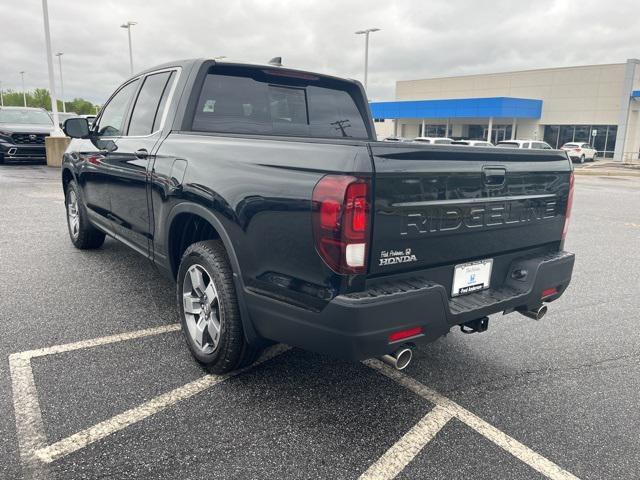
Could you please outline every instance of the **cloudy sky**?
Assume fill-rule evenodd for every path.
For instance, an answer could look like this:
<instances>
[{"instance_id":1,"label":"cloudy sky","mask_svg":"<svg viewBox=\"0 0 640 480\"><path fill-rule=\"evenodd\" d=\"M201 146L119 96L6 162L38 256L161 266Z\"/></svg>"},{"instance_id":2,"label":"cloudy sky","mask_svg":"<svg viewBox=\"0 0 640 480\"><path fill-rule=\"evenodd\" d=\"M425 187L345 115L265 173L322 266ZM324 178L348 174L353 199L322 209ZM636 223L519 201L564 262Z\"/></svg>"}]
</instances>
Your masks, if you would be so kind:
<instances>
[{"instance_id":1,"label":"cloudy sky","mask_svg":"<svg viewBox=\"0 0 640 480\"><path fill-rule=\"evenodd\" d=\"M354 0L279 1L257 0L49 0L53 52L62 51L66 98L83 97L100 104L129 73L126 31L118 27L127 20L138 21L132 30L135 68L141 69L178 58L225 56L230 60L264 63L273 56L282 56L284 65L362 79L363 70L364 38L353 34L358 29L377 27L382 30L371 35L369 81L369 96L376 100L393 99L395 80L584 64L622 62L631 57L640 57L640 30L638 22L638 0L406 0L402 1ZM26 88L48 87L41 0L0 0L0 80L5 88L20 88L20 70L26 71Z\"/></svg>"}]
</instances>

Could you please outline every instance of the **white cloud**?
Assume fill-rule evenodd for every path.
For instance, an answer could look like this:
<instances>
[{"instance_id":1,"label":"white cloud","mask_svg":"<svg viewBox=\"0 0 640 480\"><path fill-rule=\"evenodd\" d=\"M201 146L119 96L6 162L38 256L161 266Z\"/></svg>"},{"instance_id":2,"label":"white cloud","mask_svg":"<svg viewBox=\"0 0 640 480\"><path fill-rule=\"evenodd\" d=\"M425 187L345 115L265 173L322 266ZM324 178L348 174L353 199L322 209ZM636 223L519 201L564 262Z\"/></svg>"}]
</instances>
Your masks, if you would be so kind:
<instances>
[{"instance_id":1,"label":"white cloud","mask_svg":"<svg viewBox=\"0 0 640 480\"><path fill-rule=\"evenodd\" d=\"M138 21L132 29L135 69L142 69L174 59L226 55L231 61L264 62L274 56L283 56L284 65L362 79L364 38L353 33L361 28L376 27L383 29L371 35L370 53L369 92L372 99L392 99L396 80L554 66L621 62L640 55L640 31L637 27L637 2L630 0L606 2L591 0L540 0L536 2L497 0L420 0L412 1L344 0L340 1L194 0L173 1L113 0L49 0L53 51L62 51L66 97L85 97L100 104L129 74L126 31L118 26L127 20ZM5 88L20 88L19 70L26 70L26 88L47 87L41 0L3 0L0 4L0 80Z\"/></svg>"}]
</instances>

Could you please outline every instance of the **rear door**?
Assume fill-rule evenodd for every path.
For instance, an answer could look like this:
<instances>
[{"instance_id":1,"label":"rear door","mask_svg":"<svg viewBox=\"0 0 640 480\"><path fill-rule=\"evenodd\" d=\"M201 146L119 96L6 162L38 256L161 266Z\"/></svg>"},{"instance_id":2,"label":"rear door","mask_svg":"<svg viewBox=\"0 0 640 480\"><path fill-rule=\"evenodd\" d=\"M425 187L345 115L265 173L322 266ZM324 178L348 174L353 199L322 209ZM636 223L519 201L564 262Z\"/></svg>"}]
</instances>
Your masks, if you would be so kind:
<instances>
[{"instance_id":1,"label":"rear door","mask_svg":"<svg viewBox=\"0 0 640 480\"><path fill-rule=\"evenodd\" d=\"M111 215L118 238L144 254L148 254L151 237L150 209L148 203L147 189L154 148L160 139L165 108L175 80L176 72L172 69L147 75L144 79L135 99L129 121L126 127L126 134L116 140L116 150L110 154L108 159L110 179L109 183L111 202Z\"/></svg>"},{"instance_id":2,"label":"rear door","mask_svg":"<svg viewBox=\"0 0 640 480\"><path fill-rule=\"evenodd\" d=\"M370 274L397 273L490 258L505 252L513 252L560 241L563 228L571 167L564 152L535 150L408 145L381 143L371 144L375 170L374 221L370 265Z\"/></svg>"}]
</instances>

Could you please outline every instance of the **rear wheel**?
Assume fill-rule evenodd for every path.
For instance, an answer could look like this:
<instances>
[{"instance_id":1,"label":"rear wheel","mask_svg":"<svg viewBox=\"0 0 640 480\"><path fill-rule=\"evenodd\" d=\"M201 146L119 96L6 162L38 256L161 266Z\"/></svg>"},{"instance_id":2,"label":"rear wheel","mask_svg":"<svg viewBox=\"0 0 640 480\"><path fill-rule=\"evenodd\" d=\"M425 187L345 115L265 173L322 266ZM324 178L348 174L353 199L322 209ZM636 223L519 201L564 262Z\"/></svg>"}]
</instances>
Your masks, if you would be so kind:
<instances>
[{"instance_id":1,"label":"rear wheel","mask_svg":"<svg viewBox=\"0 0 640 480\"><path fill-rule=\"evenodd\" d=\"M90 224L86 208L81 201L78 187L74 181L70 181L67 185L65 192L65 204L67 215L67 222L70 238L75 247L81 249L94 249L100 247L104 242L105 238L105 234L94 227Z\"/></svg>"},{"instance_id":2,"label":"rear wheel","mask_svg":"<svg viewBox=\"0 0 640 480\"><path fill-rule=\"evenodd\" d=\"M227 372L252 364L261 350L249 345L245 339L232 272L226 251L220 241L201 241L189 246L183 256L179 269L177 281L177 305L184 336L192 355L211 372L218 374Z\"/></svg>"}]
</instances>

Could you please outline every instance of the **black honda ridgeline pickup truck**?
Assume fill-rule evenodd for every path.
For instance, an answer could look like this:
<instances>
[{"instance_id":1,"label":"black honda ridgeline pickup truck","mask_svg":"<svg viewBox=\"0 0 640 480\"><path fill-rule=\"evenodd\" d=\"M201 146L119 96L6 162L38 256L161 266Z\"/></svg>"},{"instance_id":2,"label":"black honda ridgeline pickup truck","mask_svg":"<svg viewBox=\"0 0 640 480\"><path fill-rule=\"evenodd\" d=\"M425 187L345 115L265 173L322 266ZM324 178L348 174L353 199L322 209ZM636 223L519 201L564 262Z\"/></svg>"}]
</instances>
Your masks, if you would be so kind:
<instances>
[{"instance_id":1,"label":"black honda ridgeline pickup truck","mask_svg":"<svg viewBox=\"0 0 640 480\"><path fill-rule=\"evenodd\" d=\"M536 320L544 315L547 303L560 298L570 282L575 256L563 250L573 195L573 168L565 152L404 143L378 143L363 87L355 81L281 67L225 63L202 59L170 63L144 72L128 80L109 98L91 129L82 117L65 121L65 132L73 139L63 159L62 176L70 239L80 249L99 248L108 234L149 258L158 269L177 282L176 300L183 331L192 355L212 372L221 373L249 365L265 345L277 342L353 360L380 357L400 369L409 363L413 345L436 340L456 326L469 333L487 330L489 314L517 311Z\"/></svg>"}]
</instances>

